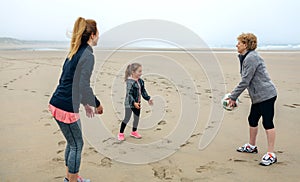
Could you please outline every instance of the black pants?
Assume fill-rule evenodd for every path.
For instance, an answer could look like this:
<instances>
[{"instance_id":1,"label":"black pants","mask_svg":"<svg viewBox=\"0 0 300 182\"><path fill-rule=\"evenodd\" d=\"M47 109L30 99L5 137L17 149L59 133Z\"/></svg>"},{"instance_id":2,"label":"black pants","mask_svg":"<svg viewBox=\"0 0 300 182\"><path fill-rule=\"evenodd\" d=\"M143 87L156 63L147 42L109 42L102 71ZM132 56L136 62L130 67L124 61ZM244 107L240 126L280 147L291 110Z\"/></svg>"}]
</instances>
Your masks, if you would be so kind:
<instances>
[{"instance_id":1,"label":"black pants","mask_svg":"<svg viewBox=\"0 0 300 182\"><path fill-rule=\"evenodd\" d=\"M140 109L132 108L125 108L125 115L124 119L121 124L120 133L124 133L125 128L131 117L132 113L134 113L134 116L133 127L132 131L136 131L138 126L140 113Z\"/></svg>"},{"instance_id":2,"label":"black pants","mask_svg":"<svg viewBox=\"0 0 300 182\"><path fill-rule=\"evenodd\" d=\"M263 126L266 130L275 128L274 127L273 121L274 115L274 107L277 96L257 104L252 104L250 113L248 118L249 124L252 127L257 127L258 125L259 120L262 116L263 120Z\"/></svg>"}]
</instances>

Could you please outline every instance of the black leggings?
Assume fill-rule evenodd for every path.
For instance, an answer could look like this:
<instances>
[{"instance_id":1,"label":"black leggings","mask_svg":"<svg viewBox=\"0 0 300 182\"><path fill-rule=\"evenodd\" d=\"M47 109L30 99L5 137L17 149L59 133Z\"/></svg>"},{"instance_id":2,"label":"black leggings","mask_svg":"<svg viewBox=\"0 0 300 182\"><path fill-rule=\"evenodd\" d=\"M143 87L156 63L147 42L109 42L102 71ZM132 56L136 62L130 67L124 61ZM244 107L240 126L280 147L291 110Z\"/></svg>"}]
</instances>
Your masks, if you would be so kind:
<instances>
[{"instance_id":1,"label":"black leggings","mask_svg":"<svg viewBox=\"0 0 300 182\"><path fill-rule=\"evenodd\" d=\"M125 108L125 115L124 119L121 124L120 133L124 133L125 128L131 117L133 111L134 115L133 127L132 131L136 131L138 126L140 113L140 109L132 108Z\"/></svg>"},{"instance_id":2,"label":"black leggings","mask_svg":"<svg viewBox=\"0 0 300 182\"><path fill-rule=\"evenodd\" d=\"M249 124L252 127L257 127L260 118L262 115L263 121L263 126L266 130L275 128L274 127L273 121L274 115L274 107L277 96L257 104L252 104L250 113L248 118Z\"/></svg>"}]
</instances>

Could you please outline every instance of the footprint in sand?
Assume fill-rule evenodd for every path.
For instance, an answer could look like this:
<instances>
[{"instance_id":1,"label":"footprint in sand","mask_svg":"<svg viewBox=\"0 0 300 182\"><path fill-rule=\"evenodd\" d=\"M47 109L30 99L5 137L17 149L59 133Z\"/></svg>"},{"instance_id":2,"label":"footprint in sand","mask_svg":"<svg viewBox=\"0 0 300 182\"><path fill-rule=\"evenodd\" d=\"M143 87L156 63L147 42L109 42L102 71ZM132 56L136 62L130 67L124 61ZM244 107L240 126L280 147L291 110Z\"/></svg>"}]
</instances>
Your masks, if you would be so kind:
<instances>
[{"instance_id":1,"label":"footprint in sand","mask_svg":"<svg viewBox=\"0 0 300 182\"><path fill-rule=\"evenodd\" d=\"M205 89L205 91L204 89L205 93L211 93L211 89Z\"/></svg>"},{"instance_id":2,"label":"footprint in sand","mask_svg":"<svg viewBox=\"0 0 300 182\"><path fill-rule=\"evenodd\" d=\"M66 144L66 141L59 141L58 144L60 146L62 146Z\"/></svg>"},{"instance_id":3,"label":"footprint in sand","mask_svg":"<svg viewBox=\"0 0 300 182\"><path fill-rule=\"evenodd\" d=\"M214 161L212 161L204 165L202 165L195 169L197 173L200 173L215 169L215 166L216 162Z\"/></svg>"},{"instance_id":4,"label":"footprint in sand","mask_svg":"<svg viewBox=\"0 0 300 182\"><path fill-rule=\"evenodd\" d=\"M66 176L57 176L52 179L56 179L55 180L64 178Z\"/></svg>"},{"instance_id":5,"label":"footprint in sand","mask_svg":"<svg viewBox=\"0 0 300 182\"><path fill-rule=\"evenodd\" d=\"M170 166L160 166L156 167L153 167L152 169L154 173L154 177L156 177L162 180L171 180L173 179L175 175L179 175L179 173L182 173L182 170L176 167Z\"/></svg>"},{"instance_id":6,"label":"footprint in sand","mask_svg":"<svg viewBox=\"0 0 300 182\"><path fill-rule=\"evenodd\" d=\"M45 126L51 126L51 124L50 123L46 123L46 124L43 125Z\"/></svg>"},{"instance_id":7,"label":"footprint in sand","mask_svg":"<svg viewBox=\"0 0 300 182\"><path fill-rule=\"evenodd\" d=\"M64 162L64 159L61 157L56 157L51 159L53 160L51 161L58 162Z\"/></svg>"},{"instance_id":8,"label":"footprint in sand","mask_svg":"<svg viewBox=\"0 0 300 182\"><path fill-rule=\"evenodd\" d=\"M200 132L198 133L192 134L191 137L192 138L203 134Z\"/></svg>"},{"instance_id":9,"label":"footprint in sand","mask_svg":"<svg viewBox=\"0 0 300 182\"><path fill-rule=\"evenodd\" d=\"M94 147L89 147L88 150L95 153L99 153L98 152Z\"/></svg>"},{"instance_id":10,"label":"footprint in sand","mask_svg":"<svg viewBox=\"0 0 300 182\"><path fill-rule=\"evenodd\" d=\"M216 163L218 162L212 161L204 165L202 165L195 169L197 173L201 173L210 171L211 172L216 173L216 175L223 174L228 174L232 173L232 169L228 168L221 167L223 166L223 165Z\"/></svg>"},{"instance_id":11,"label":"footprint in sand","mask_svg":"<svg viewBox=\"0 0 300 182\"><path fill-rule=\"evenodd\" d=\"M58 129L57 131L53 132L54 135L60 132L62 130Z\"/></svg>"},{"instance_id":12,"label":"footprint in sand","mask_svg":"<svg viewBox=\"0 0 300 182\"><path fill-rule=\"evenodd\" d=\"M184 177L180 179L180 182L194 182L194 180Z\"/></svg>"},{"instance_id":13,"label":"footprint in sand","mask_svg":"<svg viewBox=\"0 0 300 182\"><path fill-rule=\"evenodd\" d=\"M180 145L180 147L184 147L192 143L188 141L187 140L184 144Z\"/></svg>"},{"instance_id":14,"label":"footprint in sand","mask_svg":"<svg viewBox=\"0 0 300 182\"><path fill-rule=\"evenodd\" d=\"M201 93L199 92L195 92L196 95L201 95Z\"/></svg>"},{"instance_id":15,"label":"footprint in sand","mask_svg":"<svg viewBox=\"0 0 300 182\"><path fill-rule=\"evenodd\" d=\"M103 157L105 158L101 159L101 161L100 165L103 167L105 167L110 168L112 164L111 159L107 157Z\"/></svg>"},{"instance_id":16,"label":"footprint in sand","mask_svg":"<svg viewBox=\"0 0 300 182\"><path fill-rule=\"evenodd\" d=\"M247 160L239 159L234 159L233 162L247 162Z\"/></svg>"},{"instance_id":17,"label":"footprint in sand","mask_svg":"<svg viewBox=\"0 0 300 182\"><path fill-rule=\"evenodd\" d=\"M63 152L65 150L59 150L55 153L59 154Z\"/></svg>"},{"instance_id":18,"label":"footprint in sand","mask_svg":"<svg viewBox=\"0 0 300 182\"><path fill-rule=\"evenodd\" d=\"M283 106L291 108L296 108L296 106L292 105L284 104Z\"/></svg>"},{"instance_id":19,"label":"footprint in sand","mask_svg":"<svg viewBox=\"0 0 300 182\"><path fill-rule=\"evenodd\" d=\"M173 111L170 109L166 109L167 114L168 113Z\"/></svg>"},{"instance_id":20,"label":"footprint in sand","mask_svg":"<svg viewBox=\"0 0 300 182\"><path fill-rule=\"evenodd\" d=\"M158 125L164 125L168 123L164 120L160 120L162 121L159 121Z\"/></svg>"},{"instance_id":21,"label":"footprint in sand","mask_svg":"<svg viewBox=\"0 0 300 182\"><path fill-rule=\"evenodd\" d=\"M205 129L205 130L215 128L212 126L207 126Z\"/></svg>"}]
</instances>

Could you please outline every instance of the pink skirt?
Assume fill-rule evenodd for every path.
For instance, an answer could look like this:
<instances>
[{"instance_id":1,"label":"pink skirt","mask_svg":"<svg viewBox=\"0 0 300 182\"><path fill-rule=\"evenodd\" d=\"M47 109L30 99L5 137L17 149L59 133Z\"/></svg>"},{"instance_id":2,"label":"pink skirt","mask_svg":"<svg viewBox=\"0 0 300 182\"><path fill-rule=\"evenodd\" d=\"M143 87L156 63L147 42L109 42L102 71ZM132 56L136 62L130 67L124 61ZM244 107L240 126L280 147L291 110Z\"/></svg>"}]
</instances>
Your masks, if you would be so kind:
<instances>
[{"instance_id":1,"label":"pink skirt","mask_svg":"<svg viewBox=\"0 0 300 182\"><path fill-rule=\"evenodd\" d=\"M57 108L54 106L50 104L49 105L49 110L54 118L59 121L64 123L69 124L73 123L80 119L79 113L74 113L65 111L61 109Z\"/></svg>"}]
</instances>

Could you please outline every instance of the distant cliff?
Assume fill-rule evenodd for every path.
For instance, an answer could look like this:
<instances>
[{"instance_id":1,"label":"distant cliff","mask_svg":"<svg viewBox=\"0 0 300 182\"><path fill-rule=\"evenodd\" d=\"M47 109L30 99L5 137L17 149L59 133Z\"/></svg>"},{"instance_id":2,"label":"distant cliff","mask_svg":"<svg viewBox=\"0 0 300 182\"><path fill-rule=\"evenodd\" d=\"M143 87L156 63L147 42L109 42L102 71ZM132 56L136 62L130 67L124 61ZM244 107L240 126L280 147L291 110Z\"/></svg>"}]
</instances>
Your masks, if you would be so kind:
<instances>
[{"instance_id":1,"label":"distant cliff","mask_svg":"<svg viewBox=\"0 0 300 182\"><path fill-rule=\"evenodd\" d=\"M21 40L13 38L7 37L0 37L0 48L1 50L22 49L29 50L48 49L65 49L69 46L69 42L67 41L43 41L25 40Z\"/></svg>"}]
</instances>

